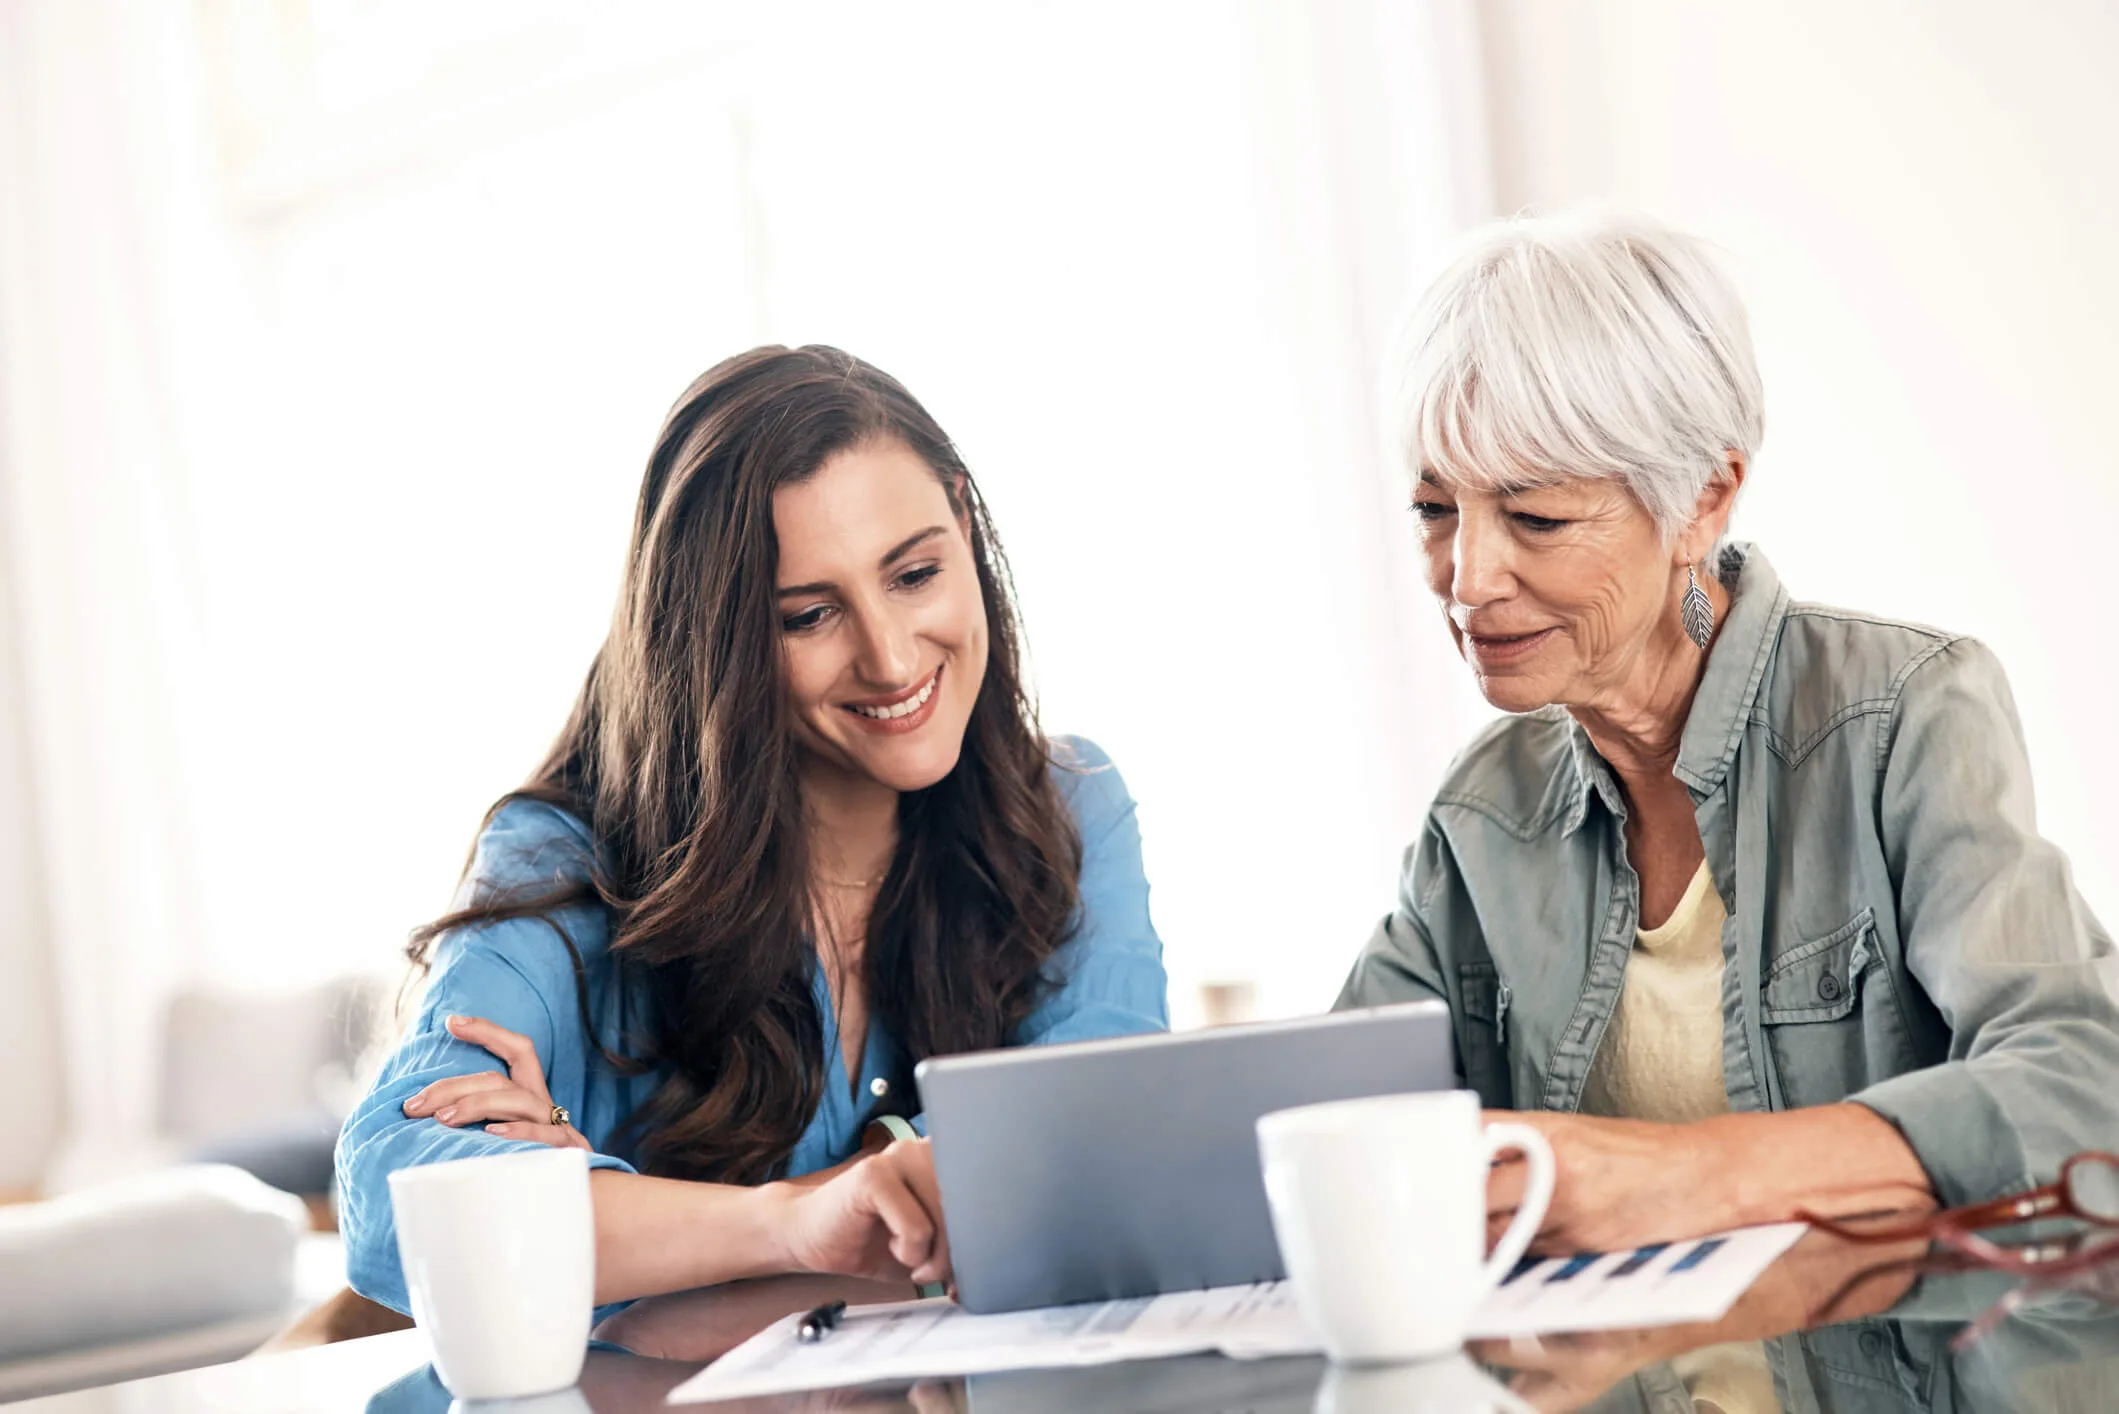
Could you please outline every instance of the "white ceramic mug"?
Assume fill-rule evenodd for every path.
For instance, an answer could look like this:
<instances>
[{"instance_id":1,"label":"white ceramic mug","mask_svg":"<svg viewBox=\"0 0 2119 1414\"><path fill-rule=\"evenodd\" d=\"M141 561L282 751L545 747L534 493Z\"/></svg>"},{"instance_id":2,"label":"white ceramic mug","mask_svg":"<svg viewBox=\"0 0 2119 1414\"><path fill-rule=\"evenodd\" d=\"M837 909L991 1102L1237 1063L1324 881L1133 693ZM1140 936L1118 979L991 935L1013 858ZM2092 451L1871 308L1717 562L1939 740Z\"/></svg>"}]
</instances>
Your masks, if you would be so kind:
<instances>
[{"instance_id":1,"label":"white ceramic mug","mask_svg":"<svg viewBox=\"0 0 2119 1414\"><path fill-rule=\"evenodd\" d=\"M467 1400L510 1398L551 1392L575 1384L583 1365L593 1316L594 1234L586 1152L568 1147L539 1149L405 1168L388 1176L400 1254L414 1319L430 1340L436 1373L452 1394Z\"/></svg>"},{"instance_id":2,"label":"white ceramic mug","mask_svg":"<svg viewBox=\"0 0 2119 1414\"><path fill-rule=\"evenodd\" d=\"M1265 1183L1277 1240L1300 1308L1334 1360L1363 1363L1415 1360L1451 1351L1463 1343L1472 1314L1521 1256L1547 1211L1554 1184L1554 1157L1542 1134L1524 1124L1483 1124L1477 1095L1467 1091L1380 1096L1308 1106L1264 1115L1257 1124ZM1487 1174L1494 1156L1510 1148L1523 1152L1530 1170L1520 1208L1491 1255L1485 1255Z\"/></svg>"}]
</instances>

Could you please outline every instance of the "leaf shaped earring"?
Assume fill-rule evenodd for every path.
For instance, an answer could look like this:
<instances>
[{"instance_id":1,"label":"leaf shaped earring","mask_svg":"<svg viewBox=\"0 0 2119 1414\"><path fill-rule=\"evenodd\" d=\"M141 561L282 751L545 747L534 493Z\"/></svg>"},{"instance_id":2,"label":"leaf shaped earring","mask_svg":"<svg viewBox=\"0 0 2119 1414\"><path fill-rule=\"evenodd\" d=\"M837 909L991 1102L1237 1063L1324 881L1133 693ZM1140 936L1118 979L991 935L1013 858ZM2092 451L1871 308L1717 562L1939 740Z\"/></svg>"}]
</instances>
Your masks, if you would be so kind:
<instances>
[{"instance_id":1,"label":"leaf shaped earring","mask_svg":"<svg viewBox=\"0 0 2119 1414\"><path fill-rule=\"evenodd\" d=\"M1700 585L1693 567L1688 566L1688 587L1681 600L1681 621L1686 634L1703 652L1708 648L1714 629L1714 613L1711 601Z\"/></svg>"}]
</instances>

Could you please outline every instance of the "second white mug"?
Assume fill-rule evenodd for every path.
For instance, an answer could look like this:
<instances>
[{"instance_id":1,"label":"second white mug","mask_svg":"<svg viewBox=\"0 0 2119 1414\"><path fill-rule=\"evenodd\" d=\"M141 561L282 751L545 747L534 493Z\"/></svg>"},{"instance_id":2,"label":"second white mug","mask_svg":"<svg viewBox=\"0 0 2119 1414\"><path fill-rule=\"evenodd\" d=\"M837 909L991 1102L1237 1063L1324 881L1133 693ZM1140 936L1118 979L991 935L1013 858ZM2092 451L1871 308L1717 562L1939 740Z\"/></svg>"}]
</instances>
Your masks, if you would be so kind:
<instances>
[{"instance_id":1,"label":"second white mug","mask_svg":"<svg viewBox=\"0 0 2119 1414\"><path fill-rule=\"evenodd\" d=\"M1359 1363L1397 1362L1441 1354L1462 1345L1475 1310L1519 1259L1546 1214L1554 1184L1554 1157L1544 1137L1528 1125L1484 1122L1475 1093L1456 1091L1382 1096L1307 1106L1264 1115L1256 1125L1275 1234L1299 1305L1334 1360ZM1529 1170L1525 1193L1514 1219L1491 1254L1485 1254L1487 1178L1493 1157L1510 1148L1523 1152Z\"/></svg>"}]
</instances>

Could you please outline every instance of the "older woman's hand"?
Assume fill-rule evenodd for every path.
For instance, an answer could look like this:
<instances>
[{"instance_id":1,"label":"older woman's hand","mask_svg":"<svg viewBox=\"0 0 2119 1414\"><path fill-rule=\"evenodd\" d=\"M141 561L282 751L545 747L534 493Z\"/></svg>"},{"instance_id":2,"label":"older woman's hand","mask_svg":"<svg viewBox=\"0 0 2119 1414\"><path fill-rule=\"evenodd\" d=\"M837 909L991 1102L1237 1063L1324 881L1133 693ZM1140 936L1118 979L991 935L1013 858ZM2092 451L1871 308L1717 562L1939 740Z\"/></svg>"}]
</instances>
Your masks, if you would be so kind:
<instances>
[{"instance_id":1,"label":"older woman's hand","mask_svg":"<svg viewBox=\"0 0 2119 1414\"><path fill-rule=\"evenodd\" d=\"M1566 1254L1617 1250L1696 1236L1740 1223L1732 1205L1733 1185L1726 1174L1717 1182L1702 1154L1707 1139L1698 1126L1591 1117L1568 1113L1493 1111L1485 1118L1527 1124L1544 1134L1554 1151L1556 1174L1554 1195L1531 1250ZM1490 1174L1488 1201L1489 1242L1498 1238L1512 1218L1523 1194L1527 1165L1512 1155L1497 1163Z\"/></svg>"},{"instance_id":2,"label":"older woman's hand","mask_svg":"<svg viewBox=\"0 0 2119 1414\"><path fill-rule=\"evenodd\" d=\"M488 1134L555 1147L594 1148L571 1123L552 1123L558 1112L550 1096L535 1047L528 1038L480 1018L451 1015L445 1023L452 1037L489 1050L509 1067L506 1075L491 1071L447 1078L427 1086L403 1102L403 1112L411 1118L431 1117L450 1128L482 1124Z\"/></svg>"},{"instance_id":3,"label":"older woman's hand","mask_svg":"<svg viewBox=\"0 0 2119 1414\"><path fill-rule=\"evenodd\" d=\"M1935 1202L1925 1174L1893 1125L1859 1103L1839 1103L1785 1112L1724 1114L1685 1125L1550 1112L1488 1112L1488 1118L1520 1122L1543 1132L1554 1150L1556 1173L1554 1197L1531 1249L1548 1254L1620 1250L1754 1224L1792 1220L1799 1209L1840 1214L1889 1210L1932 1211ZM1495 1164L1489 1180L1489 1241L1506 1229L1523 1192L1526 1165L1514 1158Z\"/></svg>"}]
</instances>

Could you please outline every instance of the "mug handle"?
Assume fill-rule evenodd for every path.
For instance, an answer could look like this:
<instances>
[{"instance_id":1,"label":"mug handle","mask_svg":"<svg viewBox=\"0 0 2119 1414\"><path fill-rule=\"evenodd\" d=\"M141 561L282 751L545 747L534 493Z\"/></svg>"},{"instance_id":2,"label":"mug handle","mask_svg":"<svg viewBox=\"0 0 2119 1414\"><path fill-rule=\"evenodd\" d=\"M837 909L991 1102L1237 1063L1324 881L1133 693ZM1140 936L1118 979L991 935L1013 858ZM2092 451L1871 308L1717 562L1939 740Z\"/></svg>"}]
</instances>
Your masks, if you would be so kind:
<instances>
[{"instance_id":1,"label":"mug handle","mask_svg":"<svg viewBox=\"0 0 2119 1414\"><path fill-rule=\"evenodd\" d=\"M1485 1149L1488 1165L1504 1150L1518 1149L1528 1161L1529 1173L1518 1211L1482 1268L1487 1289L1496 1287L1520 1259L1547 1212L1554 1190L1556 1173L1553 1153L1546 1137L1532 1126L1511 1122L1498 1122L1485 1125Z\"/></svg>"}]
</instances>

